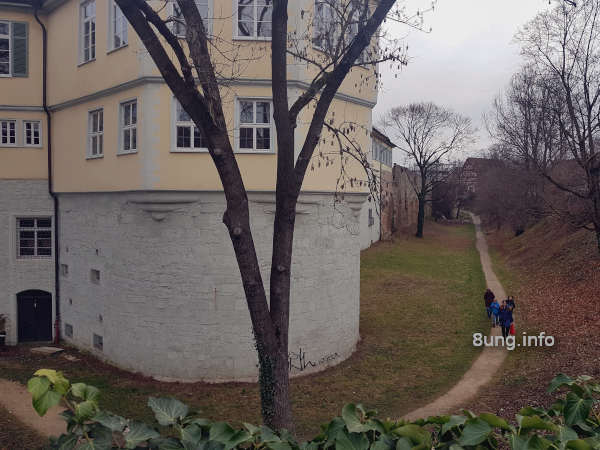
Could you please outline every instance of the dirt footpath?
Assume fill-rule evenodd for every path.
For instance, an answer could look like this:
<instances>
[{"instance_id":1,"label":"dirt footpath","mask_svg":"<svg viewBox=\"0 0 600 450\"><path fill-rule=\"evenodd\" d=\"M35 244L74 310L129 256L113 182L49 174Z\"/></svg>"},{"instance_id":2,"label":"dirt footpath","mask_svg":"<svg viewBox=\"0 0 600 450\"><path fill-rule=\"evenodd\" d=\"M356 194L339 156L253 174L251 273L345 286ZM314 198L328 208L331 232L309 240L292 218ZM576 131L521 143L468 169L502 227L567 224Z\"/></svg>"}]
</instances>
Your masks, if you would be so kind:
<instances>
[{"instance_id":1,"label":"dirt footpath","mask_svg":"<svg viewBox=\"0 0 600 450\"><path fill-rule=\"evenodd\" d=\"M507 354L507 350L501 347L486 347L457 384L449 391L431 403L409 413L403 417L409 420L431 416L456 412L465 406L467 402L473 399L481 387L492 381L496 373L500 368ZM487 285L494 293L499 301L506 298L506 294L496 275L493 271L487 243L483 234L479 217L472 215L473 222L476 227L476 243L480 256L482 266L485 276ZM501 335L500 327L491 328L491 335ZM482 296L482 305L481 314L484 313Z\"/></svg>"}]
</instances>

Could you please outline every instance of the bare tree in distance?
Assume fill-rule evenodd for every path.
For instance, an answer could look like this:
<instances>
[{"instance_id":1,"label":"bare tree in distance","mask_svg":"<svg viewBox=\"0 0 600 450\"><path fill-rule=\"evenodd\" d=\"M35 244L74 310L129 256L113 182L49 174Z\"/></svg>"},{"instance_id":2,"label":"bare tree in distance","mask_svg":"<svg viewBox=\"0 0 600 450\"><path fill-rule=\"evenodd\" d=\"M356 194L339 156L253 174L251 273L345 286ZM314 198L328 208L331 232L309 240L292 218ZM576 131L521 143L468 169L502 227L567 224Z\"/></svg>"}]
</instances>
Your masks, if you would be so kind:
<instances>
[{"instance_id":1,"label":"bare tree in distance","mask_svg":"<svg viewBox=\"0 0 600 450\"><path fill-rule=\"evenodd\" d=\"M349 73L358 66L372 67L372 76L364 76L360 86L375 89L378 82L376 63L384 61L400 65L406 64L405 45L382 46L378 34L386 17L418 29L422 25L423 11L410 16L396 0L329 0L317 2L325 5L329 14L333 10L335 14L319 18L326 21L332 48L327 44L320 53L313 49L313 34L303 29L290 31L287 0L273 0L271 40L264 46L271 63L274 116L277 138L277 163L276 200L270 280L270 298L267 297L250 225L247 193L233 149L230 132L225 119L222 91L226 82L220 74L239 72L228 69L235 64L236 43L227 56L220 50L219 40L210 36L194 0L176 0L180 17L166 17L164 0L115 0L137 33L173 94L194 122L206 140L208 150L222 183L227 204L223 221L228 230L238 265L252 323L259 361L259 380L261 391L261 410L264 423L275 429L293 429L292 414L289 399L288 342L290 299L290 274L297 201L307 171L317 161L329 164L332 158L324 152L315 155L315 151L324 139L324 128L338 138L341 146L336 151L343 163L351 148L342 138L357 131L354 126L339 127L328 113L332 101ZM289 98L287 69L290 58L298 64L304 64L314 74L306 89L296 99ZM295 132L303 112L309 110L306 136L302 140L300 154L295 158L296 137ZM185 39L179 39L173 32L173 22L184 26ZM357 149L364 154L368 149Z\"/></svg>"},{"instance_id":2,"label":"bare tree in distance","mask_svg":"<svg viewBox=\"0 0 600 450\"><path fill-rule=\"evenodd\" d=\"M444 107L429 103L414 103L409 105L394 108L387 113L384 119L384 126L388 134L396 139L396 144L407 160L413 164L420 177L419 183L413 186L419 202L416 237L423 237L424 222L426 205L436 184L445 179L450 172L446 170L440 170L440 165L450 162L450 158L464 149L467 144L473 142L475 132L470 119Z\"/></svg>"},{"instance_id":3,"label":"bare tree in distance","mask_svg":"<svg viewBox=\"0 0 600 450\"><path fill-rule=\"evenodd\" d=\"M553 9L540 13L519 32L516 39L522 44L522 54L537 73L537 83L541 83L555 100L545 104L538 99L537 107L545 111L547 120L556 119L556 127L560 134L560 151L553 155L552 164L540 167L540 171L548 181L578 202L585 204L585 221L579 220L583 227L595 232L598 251L600 252L600 152L598 137L600 130L600 0L580 0L575 5L559 2ZM565 176L565 167L573 168Z\"/></svg>"}]
</instances>

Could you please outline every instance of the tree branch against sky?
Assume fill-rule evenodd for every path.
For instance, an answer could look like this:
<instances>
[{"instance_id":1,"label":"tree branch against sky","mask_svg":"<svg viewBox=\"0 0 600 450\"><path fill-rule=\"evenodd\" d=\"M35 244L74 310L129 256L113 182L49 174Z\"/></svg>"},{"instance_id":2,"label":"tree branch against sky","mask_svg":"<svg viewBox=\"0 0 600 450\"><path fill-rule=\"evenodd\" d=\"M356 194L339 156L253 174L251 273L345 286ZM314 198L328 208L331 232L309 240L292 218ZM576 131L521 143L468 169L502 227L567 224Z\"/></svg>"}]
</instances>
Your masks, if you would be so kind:
<instances>
[{"instance_id":1,"label":"tree branch against sky","mask_svg":"<svg viewBox=\"0 0 600 450\"><path fill-rule=\"evenodd\" d=\"M396 144L409 164L413 165L420 176L417 185L413 186L418 197L419 205L416 236L423 237L423 233L426 203L436 184L440 182L440 165L451 162L451 157L465 149L468 144L472 142L475 131L472 126L470 119L446 108L430 103L415 103L405 106L393 108L386 116L384 120L384 126L388 134L395 140Z\"/></svg>"},{"instance_id":2,"label":"tree branch against sky","mask_svg":"<svg viewBox=\"0 0 600 450\"><path fill-rule=\"evenodd\" d=\"M277 134L277 160L276 211L274 219L273 248L270 277L270 300L267 296L251 231L247 194L233 149L224 114L222 91L215 60L217 52L193 0L177 0L186 30L185 40L178 39L172 32L165 14L165 1L115 0L139 36L166 83L206 139L208 150L222 183L227 204L222 220L228 229L240 272L257 345L263 421L276 429L293 427L289 398L288 346L290 275L297 200L305 177L323 132L324 123L333 100L340 87L361 56L367 54L367 60L360 60L361 65L372 64L384 60L403 62L404 46L374 49L371 45L386 18L391 17L404 24L418 27L422 17L408 16L395 0L372 2L365 0L327 0L322 2L333 8L348 5L330 25L334 37L335 53L324 58L312 50L311 36L299 29L295 39L288 27L288 0L273 0L272 41L264 45L271 58L274 117ZM320 68L306 90L290 105L287 70L289 53L295 58ZM299 116L308 106L312 107L307 133L300 143L300 155L295 159L295 130ZM293 54L303 47L312 51ZM309 39L303 45L296 39ZM352 23L352 27L341 27L346 23Z\"/></svg>"}]
</instances>

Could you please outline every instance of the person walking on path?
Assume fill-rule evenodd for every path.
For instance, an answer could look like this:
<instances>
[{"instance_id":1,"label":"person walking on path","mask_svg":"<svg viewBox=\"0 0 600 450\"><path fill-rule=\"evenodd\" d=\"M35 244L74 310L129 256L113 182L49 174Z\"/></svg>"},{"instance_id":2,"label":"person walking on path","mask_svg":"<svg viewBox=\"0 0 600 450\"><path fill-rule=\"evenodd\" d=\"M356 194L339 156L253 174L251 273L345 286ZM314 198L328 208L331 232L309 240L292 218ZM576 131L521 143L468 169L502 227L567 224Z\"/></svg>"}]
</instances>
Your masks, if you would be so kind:
<instances>
[{"instance_id":1,"label":"person walking on path","mask_svg":"<svg viewBox=\"0 0 600 450\"><path fill-rule=\"evenodd\" d=\"M499 317L500 305L496 299L495 300L495 297L490 306L492 322L492 326L494 329L499 322Z\"/></svg>"},{"instance_id":2,"label":"person walking on path","mask_svg":"<svg viewBox=\"0 0 600 450\"><path fill-rule=\"evenodd\" d=\"M488 318L488 319L491 318L491 314L492 314L490 307L495 297L494 293L488 288L485 292L484 295L484 301Z\"/></svg>"},{"instance_id":3,"label":"person walking on path","mask_svg":"<svg viewBox=\"0 0 600 450\"><path fill-rule=\"evenodd\" d=\"M515 305L514 296L508 296L508 298L506 301L506 306L510 308L511 312L514 311L515 307Z\"/></svg>"},{"instance_id":4,"label":"person walking on path","mask_svg":"<svg viewBox=\"0 0 600 450\"><path fill-rule=\"evenodd\" d=\"M507 338L509 334L511 325L513 321L512 309L508 306L504 300L499 311L499 318L500 324L502 328L502 334L504 338Z\"/></svg>"}]
</instances>

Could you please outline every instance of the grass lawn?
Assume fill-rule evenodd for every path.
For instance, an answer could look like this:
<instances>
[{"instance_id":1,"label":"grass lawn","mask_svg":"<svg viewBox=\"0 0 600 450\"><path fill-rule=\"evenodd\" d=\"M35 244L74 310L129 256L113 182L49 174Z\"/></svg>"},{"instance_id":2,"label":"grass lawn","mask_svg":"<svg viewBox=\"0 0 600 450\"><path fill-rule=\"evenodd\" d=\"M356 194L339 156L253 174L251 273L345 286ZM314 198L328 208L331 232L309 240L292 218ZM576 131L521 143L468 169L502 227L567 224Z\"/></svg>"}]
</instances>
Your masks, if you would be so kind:
<instances>
[{"instance_id":1,"label":"grass lawn","mask_svg":"<svg viewBox=\"0 0 600 450\"><path fill-rule=\"evenodd\" d=\"M380 243L362 253L361 274L361 314L360 325L361 341L355 354L343 363L320 373L293 379L292 384L292 403L299 436L305 438L317 435L320 424L339 414L343 405L348 402L360 402L379 411L382 416L397 417L426 403L445 391L460 379L480 350L471 345L473 331L488 331L488 322L484 312L482 296L485 283L474 241L474 226L444 225L426 223L425 238L399 237L392 243ZM152 416L145 404L149 395L172 395L200 410L204 417L233 422L260 422L259 394L256 384L161 383L113 368L71 348L67 352L80 358L78 362L71 362L62 357L32 357L26 348L0 360L0 376L25 382L38 367L62 369L68 378L93 384L102 390L102 406L116 413L146 421Z\"/></svg>"}]
</instances>

